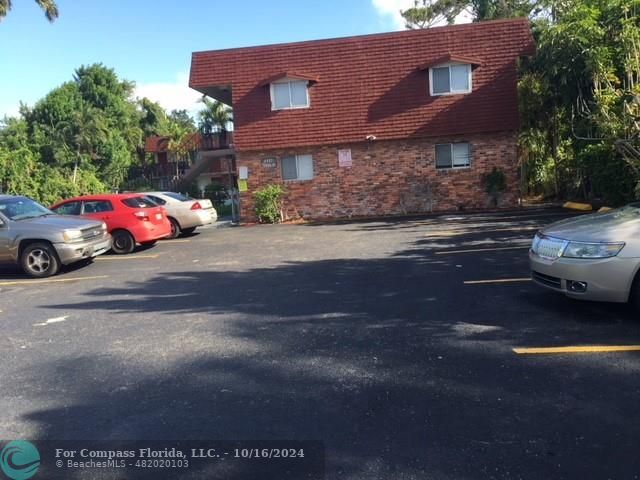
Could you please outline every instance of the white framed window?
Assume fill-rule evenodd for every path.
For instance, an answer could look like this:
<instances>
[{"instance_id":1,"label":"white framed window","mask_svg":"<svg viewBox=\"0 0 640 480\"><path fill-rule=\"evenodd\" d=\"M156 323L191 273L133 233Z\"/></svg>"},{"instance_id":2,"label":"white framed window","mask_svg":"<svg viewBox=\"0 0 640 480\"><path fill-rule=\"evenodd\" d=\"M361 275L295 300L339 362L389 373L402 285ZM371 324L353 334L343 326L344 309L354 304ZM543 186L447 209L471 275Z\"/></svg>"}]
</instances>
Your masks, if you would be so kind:
<instances>
[{"instance_id":1,"label":"white framed window","mask_svg":"<svg viewBox=\"0 0 640 480\"><path fill-rule=\"evenodd\" d=\"M441 95L459 94L470 93L472 89L472 70L470 64L450 64L429 68L429 81L430 95L434 96Z\"/></svg>"},{"instance_id":2,"label":"white framed window","mask_svg":"<svg viewBox=\"0 0 640 480\"><path fill-rule=\"evenodd\" d=\"M283 180L311 180L314 176L313 159L312 155L298 155L294 156L290 156L282 158L281 162L282 176Z\"/></svg>"},{"instance_id":3,"label":"white framed window","mask_svg":"<svg viewBox=\"0 0 640 480\"><path fill-rule=\"evenodd\" d=\"M469 143L462 143L438 144L435 147L435 161L437 170L438 169L465 168L470 166L471 162L471 147Z\"/></svg>"},{"instance_id":4,"label":"white framed window","mask_svg":"<svg viewBox=\"0 0 640 480\"><path fill-rule=\"evenodd\" d=\"M287 80L271 83L271 94L272 110L303 108L309 108L308 81L304 80L294 80L286 81Z\"/></svg>"}]
</instances>

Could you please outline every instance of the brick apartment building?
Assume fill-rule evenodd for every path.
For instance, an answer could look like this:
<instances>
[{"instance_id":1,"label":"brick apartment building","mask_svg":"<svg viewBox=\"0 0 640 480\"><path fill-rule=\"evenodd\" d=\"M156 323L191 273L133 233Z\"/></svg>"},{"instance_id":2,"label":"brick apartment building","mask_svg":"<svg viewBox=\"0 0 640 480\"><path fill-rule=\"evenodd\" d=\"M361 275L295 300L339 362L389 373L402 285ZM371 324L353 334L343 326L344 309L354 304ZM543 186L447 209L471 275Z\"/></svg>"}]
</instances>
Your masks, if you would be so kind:
<instances>
[{"instance_id":1,"label":"brick apartment building","mask_svg":"<svg viewBox=\"0 0 640 480\"><path fill-rule=\"evenodd\" d=\"M484 208L490 203L481 178L495 167L505 172L508 187L502 199L502 206L516 206L518 195L518 171L517 144L518 120L517 89L517 59L535 52L527 19L513 19L363 36L193 53L189 86L234 107L234 146L239 177L247 176L248 191L242 193L242 218L248 220L254 219L252 193L270 183L285 183L287 193L284 208L286 217L325 218L383 215Z\"/></svg>"}]
</instances>

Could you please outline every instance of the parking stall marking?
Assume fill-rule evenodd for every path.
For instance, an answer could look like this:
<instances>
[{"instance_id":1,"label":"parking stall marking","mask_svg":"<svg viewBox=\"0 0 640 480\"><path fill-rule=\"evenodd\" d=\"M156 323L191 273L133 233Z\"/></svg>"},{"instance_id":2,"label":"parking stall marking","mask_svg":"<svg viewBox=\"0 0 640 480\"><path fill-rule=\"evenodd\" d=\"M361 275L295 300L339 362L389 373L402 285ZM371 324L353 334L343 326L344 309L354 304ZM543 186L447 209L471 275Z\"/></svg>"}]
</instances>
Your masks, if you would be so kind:
<instances>
[{"instance_id":1,"label":"parking stall marking","mask_svg":"<svg viewBox=\"0 0 640 480\"><path fill-rule=\"evenodd\" d=\"M540 230L541 227L536 226L534 227L506 227L482 229L481 227L466 227L456 228L456 227L445 230L434 230L424 234L424 237L435 237L448 236L446 237L469 235L485 234L490 235L497 232L510 232L516 234L534 232Z\"/></svg>"},{"instance_id":2,"label":"parking stall marking","mask_svg":"<svg viewBox=\"0 0 640 480\"><path fill-rule=\"evenodd\" d=\"M530 354L552 354L575 353L598 353L617 352L640 351L640 345L592 345L590 346L575 346L553 347L542 347L520 348L513 348L514 352L519 355Z\"/></svg>"},{"instance_id":3,"label":"parking stall marking","mask_svg":"<svg viewBox=\"0 0 640 480\"><path fill-rule=\"evenodd\" d=\"M48 319L44 322L34 324L33 326L47 326L52 324L59 323L66 321L69 317L69 315L64 315L66 316L52 318Z\"/></svg>"},{"instance_id":4,"label":"parking stall marking","mask_svg":"<svg viewBox=\"0 0 640 480\"><path fill-rule=\"evenodd\" d=\"M54 283L61 283L78 281L100 279L108 278L108 275L101 275L97 276L80 277L68 278L45 279L27 280L3 281L0 281L0 286L27 285L36 285Z\"/></svg>"},{"instance_id":5,"label":"parking stall marking","mask_svg":"<svg viewBox=\"0 0 640 480\"><path fill-rule=\"evenodd\" d=\"M490 284L512 283L525 282L530 282L532 278L526 277L521 278L512 278L496 279L478 280L474 280L464 281L463 283L467 285Z\"/></svg>"},{"instance_id":6,"label":"parking stall marking","mask_svg":"<svg viewBox=\"0 0 640 480\"><path fill-rule=\"evenodd\" d=\"M529 249L530 247L528 243L527 245L517 246L504 247L486 248L470 249L460 250L444 250L435 252L436 256L437 255L462 254L480 252L487 252L509 250L514 250Z\"/></svg>"},{"instance_id":7,"label":"parking stall marking","mask_svg":"<svg viewBox=\"0 0 640 480\"><path fill-rule=\"evenodd\" d=\"M158 258L161 254L151 254L147 255L143 255L121 256L101 256L94 259L98 261L123 260L127 260L144 259L152 258L150 259Z\"/></svg>"},{"instance_id":8,"label":"parking stall marking","mask_svg":"<svg viewBox=\"0 0 640 480\"><path fill-rule=\"evenodd\" d=\"M178 240L163 240L162 242L163 244L170 243L188 243L192 241L188 239L180 239Z\"/></svg>"}]
</instances>

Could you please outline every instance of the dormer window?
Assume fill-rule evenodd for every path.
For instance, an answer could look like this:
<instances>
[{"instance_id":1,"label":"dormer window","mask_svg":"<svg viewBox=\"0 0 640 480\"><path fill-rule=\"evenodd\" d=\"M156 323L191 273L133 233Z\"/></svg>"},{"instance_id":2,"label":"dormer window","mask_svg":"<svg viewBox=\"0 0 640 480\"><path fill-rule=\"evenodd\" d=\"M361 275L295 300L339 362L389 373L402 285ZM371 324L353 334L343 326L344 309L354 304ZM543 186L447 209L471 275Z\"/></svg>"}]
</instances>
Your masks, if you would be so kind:
<instances>
[{"instance_id":1,"label":"dormer window","mask_svg":"<svg viewBox=\"0 0 640 480\"><path fill-rule=\"evenodd\" d=\"M470 64L460 64L452 63L450 64L431 67L429 70L429 75L430 95L439 95L462 94L470 93L472 89L472 69Z\"/></svg>"},{"instance_id":2,"label":"dormer window","mask_svg":"<svg viewBox=\"0 0 640 480\"><path fill-rule=\"evenodd\" d=\"M309 107L308 80L293 80L283 79L283 80L271 83L271 96L272 110L307 108Z\"/></svg>"}]
</instances>

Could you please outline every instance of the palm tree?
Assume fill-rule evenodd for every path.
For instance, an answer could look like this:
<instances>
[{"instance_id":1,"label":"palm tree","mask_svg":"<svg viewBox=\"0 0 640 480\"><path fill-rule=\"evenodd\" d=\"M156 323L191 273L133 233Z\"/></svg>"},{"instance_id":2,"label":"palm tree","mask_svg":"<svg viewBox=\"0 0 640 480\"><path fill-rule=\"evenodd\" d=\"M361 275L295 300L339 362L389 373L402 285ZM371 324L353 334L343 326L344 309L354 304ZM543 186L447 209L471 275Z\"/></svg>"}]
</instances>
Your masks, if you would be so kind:
<instances>
[{"instance_id":1,"label":"palm tree","mask_svg":"<svg viewBox=\"0 0 640 480\"><path fill-rule=\"evenodd\" d=\"M233 120L233 116L231 108L224 104L216 100L211 100L204 95L199 102L204 103L205 107L198 113L199 127L202 134L210 134L216 131L225 132L228 130L228 126Z\"/></svg>"},{"instance_id":2,"label":"palm tree","mask_svg":"<svg viewBox=\"0 0 640 480\"><path fill-rule=\"evenodd\" d=\"M51 22L58 18L59 13L57 5L54 0L35 0L36 2L44 12L47 19ZM0 21L6 16L11 9L12 5L12 0L0 0Z\"/></svg>"},{"instance_id":3,"label":"palm tree","mask_svg":"<svg viewBox=\"0 0 640 480\"><path fill-rule=\"evenodd\" d=\"M180 177L180 164L188 161L189 154L197 148L194 144L194 133L184 126L177 122L173 121L169 121L164 129L163 136L168 137L168 144L167 149L175 161L176 167L176 178Z\"/></svg>"},{"instance_id":4,"label":"palm tree","mask_svg":"<svg viewBox=\"0 0 640 480\"><path fill-rule=\"evenodd\" d=\"M73 153L74 163L72 182L76 183L78 169L83 159L87 158L91 161L96 159L96 155L94 146L107 140L109 132L106 122L98 110L93 107L84 104L77 112L75 112L71 121L65 121L58 124L57 129L65 140L63 144L66 150ZM69 142L73 147L73 151L68 146Z\"/></svg>"}]
</instances>

